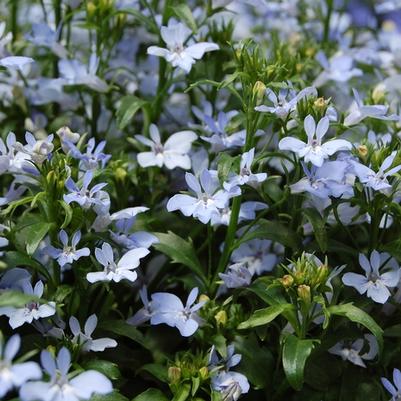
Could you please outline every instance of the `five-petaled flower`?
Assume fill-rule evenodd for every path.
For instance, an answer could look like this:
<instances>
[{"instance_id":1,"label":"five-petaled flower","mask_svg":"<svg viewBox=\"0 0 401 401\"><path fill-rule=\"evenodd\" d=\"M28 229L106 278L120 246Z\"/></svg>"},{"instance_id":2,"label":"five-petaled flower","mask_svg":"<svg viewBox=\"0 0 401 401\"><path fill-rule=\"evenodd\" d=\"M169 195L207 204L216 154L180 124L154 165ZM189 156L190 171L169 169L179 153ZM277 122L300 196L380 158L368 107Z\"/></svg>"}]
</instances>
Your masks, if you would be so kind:
<instances>
[{"instance_id":1,"label":"five-petaled flower","mask_svg":"<svg viewBox=\"0 0 401 401\"><path fill-rule=\"evenodd\" d=\"M160 33L163 40L167 44L167 49L156 46L152 46L147 49L148 54L162 57L174 67L179 67L187 73L192 69L192 65L198 60L202 58L205 52L214 51L220 49L217 44L210 42L201 42L185 47L186 42L191 33L191 30L181 23L177 23L170 19L167 26L162 26Z\"/></svg>"},{"instance_id":2,"label":"five-petaled flower","mask_svg":"<svg viewBox=\"0 0 401 401\"><path fill-rule=\"evenodd\" d=\"M300 158L304 158L305 162L310 162L317 167L321 167L325 159L337 152L341 150L352 150L352 144L344 139L334 139L322 144L322 140L329 128L329 117L323 117L317 124L312 116L308 115L304 121L304 128L308 138L308 142L306 143L296 138L290 137L286 137L281 140L278 147L282 150L289 150L295 152Z\"/></svg>"}]
</instances>

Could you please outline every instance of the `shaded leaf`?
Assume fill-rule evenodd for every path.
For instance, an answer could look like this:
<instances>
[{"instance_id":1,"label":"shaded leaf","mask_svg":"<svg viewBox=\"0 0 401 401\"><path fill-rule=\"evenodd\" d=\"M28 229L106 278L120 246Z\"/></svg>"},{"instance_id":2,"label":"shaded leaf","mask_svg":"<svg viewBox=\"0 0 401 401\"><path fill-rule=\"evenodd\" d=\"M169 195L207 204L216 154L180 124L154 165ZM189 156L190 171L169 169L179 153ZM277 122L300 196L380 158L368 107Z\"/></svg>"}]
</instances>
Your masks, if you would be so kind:
<instances>
[{"instance_id":1,"label":"shaded leaf","mask_svg":"<svg viewBox=\"0 0 401 401\"><path fill-rule=\"evenodd\" d=\"M285 311L294 309L294 305L287 303L279 304L275 305L262 309L257 310L253 313L249 319L241 323L238 327L238 329L245 329L259 326L267 324L274 320L274 319Z\"/></svg>"}]
</instances>

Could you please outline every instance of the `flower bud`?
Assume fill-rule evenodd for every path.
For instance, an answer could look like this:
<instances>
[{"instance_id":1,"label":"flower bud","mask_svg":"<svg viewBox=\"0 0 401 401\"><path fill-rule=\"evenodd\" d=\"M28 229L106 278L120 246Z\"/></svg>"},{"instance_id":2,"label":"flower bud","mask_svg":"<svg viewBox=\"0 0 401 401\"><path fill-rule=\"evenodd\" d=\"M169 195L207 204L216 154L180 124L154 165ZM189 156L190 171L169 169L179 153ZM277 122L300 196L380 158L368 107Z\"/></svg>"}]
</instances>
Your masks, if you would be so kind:
<instances>
[{"instance_id":1,"label":"flower bud","mask_svg":"<svg viewBox=\"0 0 401 401\"><path fill-rule=\"evenodd\" d=\"M127 171L123 168L119 167L115 170L115 174L116 180L120 181L124 181L127 175Z\"/></svg>"},{"instance_id":2,"label":"flower bud","mask_svg":"<svg viewBox=\"0 0 401 401\"><path fill-rule=\"evenodd\" d=\"M179 367L175 366L171 366L168 370L168 377L169 381L173 384L176 384L180 381L181 377L181 370Z\"/></svg>"},{"instance_id":3,"label":"flower bud","mask_svg":"<svg viewBox=\"0 0 401 401\"><path fill-rule=\"evenodd\" d=\"M359 145L358 148L358 153L360 157L365 158L368 153L368 149L366 145Z\"/></svg>"},{"instance_id":4,"label":"flower bud","mask_svg":"<svg viewBox=\"0 0 401 401\"><path fill-rule=\"evenodd\" d=\"M203 367L199 369L199 373L200 377L202 380L206 380L208 378L209 374L208 368L205 366L203 366Z\"/></svg>"},{"instance_id":5,"label":"flower bud","mask_svg":"<svg viewBox=\"0 0 401 401\"><path fill-rule=\"evenodd\" d=\"M257 105L261 103L263 99L266 89L266 87L264 83L260 81L258 81L254 84L253 89L253 95L255 99Z\"/></svg>"},{"instance_id":6,"label":"flower bud","mask_svg":"<svg viewBox=\"0 0 401 401\"><path fill-rule=\"evenodd\" d=\"M379 83L374 89L372 93L372 99L376 104L383 103L385 97L386 89L385 85L383 83Z\"/></svg>"},{"instance_id":7,"label":"flower bud","mask_svg":"<svg viewBox=\"0 0 401 401\"><path fill-rule=\"evenodd\" d=\"M294 281L294 278L290 275L286 274L288 275L284 275L280 280L282 284L285 288L289 288L293 285Z\"/></svg>"},{"instance_id":8,"label":"flower bud","mask_svg":"<svg viewBox=\"0 0 401 401\"><path fill-rule=\"evenodd\" d=\"M89 18L89 19L93 17L95 15L97 7L96 6L92 1L88 1L86 7L87 14Z\"/></svg>"},{"instance_id":9,"label":"flower bud","mask_svg":"<svg viewBox=\"0 0 401 401\"><path fill-rule=\"evenodd\" d=\"M300 285L299 287L298 285L297 291L299 298L307 304L309 304L311 301L311 294L310 287L307 285Z\"/></svg>"},{"instance_id":10,"label":"flower bud","mask_svg":"<svg viewBox=\"0 0 401 401\"><path fill-rule=\"evenodd\" d=\"M210 298L205 294L201 294L199 297L199 302L206 302L210 301Z\"/></svg>"},{"instance_id":11,"label":"flower bud","mask_svg":"<svg viewBox=\"0 0 401 401\"><path fill-rule=\"evenodd\" d=\"M222 325L222 326L226 325L227 321L227 315L226 311L222 310L220 310L214 317L218 325Z\"/></svg>"}]
</instances>

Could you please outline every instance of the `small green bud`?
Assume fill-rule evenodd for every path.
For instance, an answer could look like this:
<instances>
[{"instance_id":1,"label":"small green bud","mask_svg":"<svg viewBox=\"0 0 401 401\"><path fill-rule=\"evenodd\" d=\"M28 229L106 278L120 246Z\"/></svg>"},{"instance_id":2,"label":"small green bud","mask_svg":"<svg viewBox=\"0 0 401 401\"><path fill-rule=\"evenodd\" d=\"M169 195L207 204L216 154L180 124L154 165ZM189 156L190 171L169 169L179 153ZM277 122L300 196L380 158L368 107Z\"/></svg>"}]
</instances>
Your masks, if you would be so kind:
<instances>
[{"instance_id":1,"label":"small green bud","mask_svg":"<svg viewBox=\"0 0 401 401\"><path fill-rule=\"evenodd\" d=\"M169 380L172 384L176 384L180 381L181 377L181 370L179 367L175 366L171 366L168 370L168 376Z\"/></svg>"},{"instance_id":2,"label":"small green bud","mask_svg":"<svg viewBox=\"0 0 401 401\"><path fill-rule=\"evenodd\" d=\"M289 288L293 285L294 281L294 278L290 275L286 274L288 275L285 275L280 279L281 283L285 288Z\"/></svg>"},{"instance_id":3,"label":"small green bud","mask_svg":"<svg viewBox=\"0 0 401 401\"><path fill-rule=\"evenodd\" d=\"M307 285L299 285L297 289L297 293L300 299L303 301L307 304L309 304L311 301L311 291L309 286Z\"/></svg>"},{"instance_id":4,"label":"small green bud","mask_svg":"<svg viewBox=\"0 0 401 401\"><path fill-rule=\"evenodd\" d=\"M209 371L207 367L205 366L203 366L203 367L199 369L199 373L200 377L202 380L206 380L207 379L209 375Z\"/></svg>"},{"instance_id":5,"label":"small green bud","mask_svg":"<svg viewBox=\"0 0 401 401\"><path fill-rule=\"evenodd\" d=\"M218 325L220 325L225 326L227 322L227 315L226 311L222 310L220 310L214 317Z\"/></svg>"}]
</instances>

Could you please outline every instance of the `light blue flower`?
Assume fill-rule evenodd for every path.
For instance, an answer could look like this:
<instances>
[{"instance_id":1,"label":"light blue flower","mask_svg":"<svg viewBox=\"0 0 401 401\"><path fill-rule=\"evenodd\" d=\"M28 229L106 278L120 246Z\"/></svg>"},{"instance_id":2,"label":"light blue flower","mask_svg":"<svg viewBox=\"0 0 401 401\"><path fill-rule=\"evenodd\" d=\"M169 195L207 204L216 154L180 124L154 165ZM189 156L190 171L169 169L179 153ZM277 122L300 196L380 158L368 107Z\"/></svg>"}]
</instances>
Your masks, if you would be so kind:
<instances>
[{"instance_id":1,"label":"light blue flower","mask_svg":"<svg viewBox=\"0 0 401 401\"><path fill-rule=\"evenodd\" d=\"M163 40L167 44L167 49L156 46L152 46L147 49L148 54L162 57L174 67L179 67L187 73L192 69L192 65L198 60L202 58L205 52L214 51L220 49L217 44L210 42L201 42L187 46L184 45L191 34L191 30L183 24L179 22L177 23L170 19L167 26L162 26L160 33Z\"/></svg>"},{"instance_id":2,"label":"light blue flower","mask_svg":"<svg viewBox=\"0 0 401 401\"><path fill-rule=\"evenodd\" d=\"M94 138L90 138L87 144L85 153L83 153L76 147L72 141L65 139L64 142L67 152L74 158L80 160L80 167L83 171L92 170L99 168L104 168L107 163L110 159L111 155L106 154L103 152L106 145L106 141L101 141L96 145Z\"/></svg>"},{"instance_id":3,"label":"light blue flower","mask_svg":"<svg viewBox=\"0 0 401 401\"><path fill-rule=\"evenodd\" d=\"M69 176L65 182L65 187L71 192L64 195L63 198L66 203L69 204L73 202L77 202L82 208L87 209L94 205L100 205L102 201L98 196L103 188L108 184L104 183L100 183L95 185L89 190L89 186L92 180L93 176L92 170L88 170L84 175L82 179L82 185L80 188Z\"/></svg>"},{"instance_id":4,"label":"light blue flower","mask_svg":"<svg viewBox=\"0 0 401 401\"><path fill-rule=\"evenodd\" d=\"M353 342L348 345L346 341L341 341L337 343L332 347L328 351L329 353L340 356L344 361L347 360L355 365L366 368L364 361L365 360L369 361L374 359L378 353L378 344L376 339L374 335L369 334L365 334L364 338L360 338ZM361 350L366 350L365 346L367 342L370 350L361 354Z\"/></svg>"},{"instance_id":5,"label":"light blue flower","mask_svg":"<svg viewBox=\"0 0 401 401\"><path fill-rule=\"evenodd\" d=\"M401 373L399 369L394 369L393 372L393 383L391 383L387 378L381 377L381 381L383 385L386 389L392 396L392 397L390 401L399 401L401 397Z\"/></svg>"},{"instance_id":6,"label":"light blue flower","mask_svg":"<svg viewBox=\"0 0 401 401\"><path fill-rule=\"evenodd\" d=\"M108 348L113 348L117 346L117 343L114 339L108 338L93 339L92 335L97 326L98 320L96 315L92 314L86 321L84 327L84 331L82 332L78 319L73 316L71 316L69 320L69 324L71 331L73 335L72 342L81 346L81 350L85 352L92 351L97 352L101 352Z\"/></svg>"},{"instance_id":7,"label":"light blue flower","mask_svg":"<svg viewBox=\"0 0 401 401\"><path fill-rule=\"evenodd\" d=\"M137 156L138 162L141 167L146 167L155 166L162 167L164 164L169 170L179 167L187 170L191 168L191 160L188 154L191 148L192 142L196 140L197 136L194 132L189 130L176 132L169 136L164 145L162 144L159 131L156 125L151 124L149 129L151 140L141 135L136 135L135 137L138 141L151 148L151 151L147 152L140 152Z\"/></svg>"},{"instance_id":8,"label":"light blue flower","mask_svg":"<svg viewBox=\"0 0 401 401\"><path fill-rule=\"evenodd\" d=\"M110 381L106 376L99 372L94 370L85 371L69 379L68 375L71 365L71 356L69 351L64 347L59 350L56 360L48 351L42 351L41 356L41 363L45 371L50 377L50 381L34 381L26 383L21 387L19 395L22 401L51 401L49 400L76 401L82 399L86 400L92 397L93 394L107 394L112 392L112 385Z\"/></svg>"},{"instance_id":9,"label":"light blue flower","mask_svg":"<svg viewBox=\"0 0 401 401\"><path fill-rule=\"evenodd\" d=\"M252 274L245 263L236 263L229 266L228 267L225 273L219 273L219 277L223 280L225 287L230 288L248 287L251 282L252 278Z\"/></svg>"},{"instance_id":10,"label":"light blue flower","mask_svg":"<svg viewBox=\"0 0 401 401\"><path fill-rule=\"evenodd\" d=\"M31 58L30 57L18 56L9 56L0 59L0 66L2 66L6 68L11 71L15 71L19 70L24 76L29 70L29 65L35 61Z\"/></svg>"},{"instance_id":11,"label":"light blue flower","mask_svg":"<svg viewBox=\"0 0 401 401\"><path fill-rule=\"evenodd\" d=\"M314 82L314 86L319 87L323 85L329 81L333 81L343 83L349 80L354 77L362 76L363 74L362 70L354 67L354 61L352 57L344 54L335 54L329 61L325 55L321 50L316 56L317 61L319 62L324 69L319 75Z\"/></svg>"},{"instance_id":12,"label":"light blue flower","mask_svg":"<svg viewBox=\"0 0 401 401\"><path fill-rule=\"evenodd\" d=\"M283 138L279 143L279 150L289 150L297 154L299 158L304 158L305 162L310 162L317 167L321 167L325 159L337 152L341 150L352 150L352 144L346 140L340 139L334 139L322 144L322 140L329 128L329 117L323 117L317 124L312 116L308 115L304 121L304 129L308 138L308 142L306 143L296 138L288 137Z\"/></svg>"},{"instance_id":13,"label":"light blue flower","mask_svg":"<svg viewBox=\"0 0 401 401\"><path fill-rule=\"evenodd\" d=\"M32 295L32 301L28 302L22 307L5 306L0 308L0 316L4 315L8 317L10 326L14 329L21 326L26 323L31 323L35 320L52 316L56 313L56 305L53 301L46 303L39 303L36 298L42 298L44 287L42 280L37 282L34 288L30 282L23 281L23 292L28 295Z\"/></svg>"},{"instance_id":14,"label":"light blue flower","mask_svg":"<svg viewBox=\"0 0 401 401\"><path fill-rule=\"evenodd\" d=\"M275 115L282 120L286 120L291 113L295 111L297 106L298 102L306 97L311 96L317 96L317 89L313 87L309 87L302 89L297 95L294 89L290 87L291 88L286 88L280 89L278 95L275 94L272 89L268 88L266 90L266 95L268 99L272 104L271 106L267 106L263 105L255 107L255 111L271 113Z\"/></svg>"},{"instance_id":15,"label":"light blue flower","mask_svg":"<svg viewBox=\"0 0 401 401\"><path fill-rule=\"evenodd\" d=\"M20 199L22 194L27 190L26 186L21 185L17 188L17 182L15 179L11 184L4 197L0 197L0 206L2 206L6 205L15 200L16 200Z\"/></svg>"},{"instance_id":16,"label":"light blue flower","mask_svg":"<svg viewBox=\"0 0 401 401\"><path fill-rule=\"evenodd\" d=\"M54 54L61 58L65 58L67 55L67 51L62 45L58 43L58 39L60 35L61 25L58 27L57 31L52 30L47 24L39 23L32 24L32 29L30 33L26 35L26 39L37 46L41 46L49 48Z\"/></svg>"},{"instance_id":17,"label":"light blue flower","mask_svg":"<svg viewBox=\"0 0 401 401\"><path fill-rule=\"evenodd\" d=\"M350 272L343 275L342 280L345 285L354 287L361 295L367 292L367 297L371 298L374 302L384 304L391 295L389 288L393 288L398 285L400 278L400 268L393 257L389 259L389 255L385 253L380 253L375 250L370 254L370 261L363 253L359 254L359 263L365 273L365 275ZM379 272L384 269L384 273Z\"/></svg>"},{"instance_id":18,"label":"light blue flower","mask_svg":"<svg viewBox=\"0 0 401 401\"><path fill-rule=\"evenodd\" d=\"M136 326L140 325L150 320L153 314L152 302L149 300L146 286L143 286L139 292L140 297L142 302L144 306L139 310L131 317L127 319L127 323L132 324L130 325Z\"/></svg>"},{"instance_id":19,"label":"light blue flower","mask_svg":"<svg viewBox=\"0 0 401 401\"><path fill-rule=\"evenodd\" d=\"M391 185L388 181L387 178L397 173L401 169L401 165L390 168L397 154L396 150L389 155L389 156L385 158L377 173L368 167L358 162L353 162L354 171L360 181L365 187L370 188L376 191L380 191L385 192L393 187Z\"/></svg>"},{"instance_id":20,"label":"light blue flower","mask_svg":"<svg viewBox=\"0 0 401 401\"><path fill-rule=\"evenodd\" d=\"M258 173L256 174L252 173L251 169L254 158L255 152L255 148L251 148L248 152L244 152L241 157L239 174L230 177L227 183L224 184L224 188L228 190L235 186L241 186L245 184L251 185L253 184L255 185L264 181L267 177L267 173Z\"/></svg>"},{"instance_id":21,"label":"light blue flower","mask_svg":"<svg viewBox=\"0 0 401 401\"><path fill-rule=\"evenodd\" d=\"M64 85L83 85L87 86L95 91L101 92L105 92L108 90L108 86L106 82L98 77L96 74L99 64L99 58L95 54L91 54L89 61L89 65L87 66L77 60L71 60L63 59L58 62L58 66L60 73L61 79L62 77L64 81Z\"/></svg>"},{"instance_id":22,"label":"light blue flower","mask_svg":"<svg viewBox=\"0 0 401 401\"><path fill-rule=\"evenodd\" d=\"M167 209L169 212L179 210L186 216L192 216L200 220L202 223L207 224L211 219L215 215L219 216L219 209L224 209L228 204L229 199L240 194L239 187L234 187L227 191L221 188L216 171L208 170L204 170L200 176L200 182L192 173L186 173L185 177L188 187L196 196L181 194L174 195L167 203Z\"/></svg>"},{"instance_id":23,"label":"light blue flower","mask_svg":"<svg viewBox=\"0 0 401 401\"><path fill-rule=\"evenodd\" d=\"M14 388L18 388L29 380L35 379L39 379L43 376L41 370L38 364L34 362L12 363L12 361L20 349L21 339L19 335L15 333L8 341L5 345L0 340L0 398L4 397L8 392Z\"/></svg>"},{"instance_id":24,"label":"light blue flower","mask_svg":"<svg viewBox=\"0 0 401 401\"><path fill-rule=\"evenodd\" d=\"M81 232L79 231L75 232L72 237L71 241L71 245L69 245L69 239L67 233L62 229L59 234L59 239L63 246L61 249L50 246L46 247L45 251L54 259L56 259L61 268L68 264L71 264L75 261L82 257L90 255L90 250L86 247L80 249L76 249L77 246L81 238Z\"/></svg>"},{"instance_id":25,"label":"light blue flower","mask_svg":"<svg viewBox=\"0 0 401 401\"><path fill-rule=\"evenodd\" d=\"M151 321L151 325L166 324L171 327L176 327L180 332L183 337L189 337L195 333L199 326L200 319L197 312L205 303L204 301L194 304L199 292L198 287L191 290L189 295L185 307L182 302L176 295L168 293L160 292L152 294L151 299L152 310Z\"/></svg>"},{"instance_id":26,"label":"light blue flower","mask_svg":"<svg viewBox=\"0 0 401 401\"><path fill-rule=\"evenodd\" d=\"M134 282L137 278L137 274L134 270L140 265L140 259L148 255L150 251L145 248L135 248L128 251L116 263L115 261L112 247L108 243L104 242L101 248L95 248L95 255L97 260L104 268L104 270L100 272L91 272L87 274L87 280L91 283L102 281L112 281L119 282L124 279Z\"/></svg>"},{"instance_id":27,"label":"light blue flower","mask_svg":"<svg viewBox=\"0 0 401 401\"><path fill-rule=\"evenodd\" d=\"M350 126L355 125L359 123L366 118L370 118L383 120L388 121L399 121L400 117L394 114L387 116L387 114L389 107L384 105L364 105L361 99L357 90L353 88L354 97L355 101L351 110L350 114L347 115L344 120L344 126Z\"/></svg>"}]
</instances>

